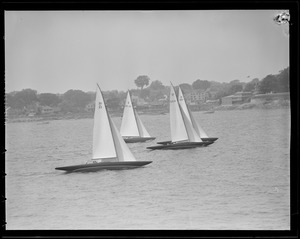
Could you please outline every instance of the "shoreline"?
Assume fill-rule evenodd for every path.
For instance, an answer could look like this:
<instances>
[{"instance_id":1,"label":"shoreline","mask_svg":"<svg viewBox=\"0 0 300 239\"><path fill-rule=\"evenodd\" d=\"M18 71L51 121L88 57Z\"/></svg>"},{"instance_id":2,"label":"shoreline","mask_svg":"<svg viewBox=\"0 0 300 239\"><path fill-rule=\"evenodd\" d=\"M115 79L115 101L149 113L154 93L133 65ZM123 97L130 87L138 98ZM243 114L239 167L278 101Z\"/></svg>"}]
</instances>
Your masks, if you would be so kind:
<instances>
[{"instance_id":1,"label":"shoreline","mask_svg":"<svg viewBox=\"0 0 300 239\"><path fill-rule=\"evenodd\" d=\"M58 120L72 120L89 118L92 119L94 114L90 112L85 113L75 113L63 114L51 115L35 116L31 117L25 116L6 118L5 123L33 122L39 122L43 124L49 123L49 121ZM222 105L209 109L212 111L217 111L240 110L246 110L259 109L263 110L278 109L290 109L290 101L273 101L271 102L267 102L258 104L250 103L246 103L239 105ZM142 115L164 115L169 112L162 113L161 109L159 110L146 112L148 111L137 112ZM108 112L112 118L117 117L122 117L122 112L113 112ZM195 112L205 112L208 110L200 110L198 111L192 111Z\"/></svg>"}]
</instances>

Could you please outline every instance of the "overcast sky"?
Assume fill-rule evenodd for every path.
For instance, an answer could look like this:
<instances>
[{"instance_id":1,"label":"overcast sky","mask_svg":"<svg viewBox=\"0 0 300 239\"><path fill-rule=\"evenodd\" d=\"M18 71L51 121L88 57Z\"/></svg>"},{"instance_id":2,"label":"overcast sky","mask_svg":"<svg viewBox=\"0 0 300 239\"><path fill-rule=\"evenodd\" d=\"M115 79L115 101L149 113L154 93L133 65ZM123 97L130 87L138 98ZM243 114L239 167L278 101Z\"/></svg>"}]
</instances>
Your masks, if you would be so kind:
<instances>
[{"instance_id":1,"label":"overcast sky","mask_svg":"<svg viewBox=\"0 0 300 239\"><path fill-rule=\"evenodd\" d=\"M244 11L238 10L232 11L214 10L206 11L195 11L5 11L5 92L17 91L27 88L35 89L40 93L63 93L70 89L77 89L85 91L95 91L97 82L103 90L124 90L136 88L134 81L139 75L148 75L152 81L159 80L165 85L187 83L191 84L197 79L222 82L228 82L238 79L243 82L247 82L256 77L260 79L269 74L276 74L281 70L289 66L289 47L288 24L278 25L273 21L273 17L281 11L275 10L251 10Z\"/></svg>"}]
</instances>

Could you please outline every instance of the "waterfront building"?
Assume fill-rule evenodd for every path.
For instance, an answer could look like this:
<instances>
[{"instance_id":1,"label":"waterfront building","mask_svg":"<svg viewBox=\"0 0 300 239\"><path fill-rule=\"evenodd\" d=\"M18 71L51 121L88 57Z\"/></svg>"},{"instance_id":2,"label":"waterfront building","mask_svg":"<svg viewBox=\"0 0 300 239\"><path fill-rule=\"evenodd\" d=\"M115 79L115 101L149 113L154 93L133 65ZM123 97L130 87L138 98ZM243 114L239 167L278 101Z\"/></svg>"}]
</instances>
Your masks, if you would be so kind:
<instances>
[{"instance_id":1,"label":"waterfront building","mask_svg":"<svg viewBox=\"0 0 300 239\"><path fill-rule=\"evenodd\" d=\"M251 98L253 94L250 92L237 92L233 95L230 95L222 98L222 105L230 105L241 104L245 103L250 102Z\"/></svg>"},{"instance_id":2,"label":"waterfront building","mask_svg":"<svg viewBox=\"0 0 300 239\"><path fill-rule=\"evenodd\" d=\"M290 93L288 92L284 92L280 93L276 93L258 94L254 95L251 99L251 103L255 103L256 104L268 102L276 100L289 100L290 98Z\"/></svg>"}]
</instances>

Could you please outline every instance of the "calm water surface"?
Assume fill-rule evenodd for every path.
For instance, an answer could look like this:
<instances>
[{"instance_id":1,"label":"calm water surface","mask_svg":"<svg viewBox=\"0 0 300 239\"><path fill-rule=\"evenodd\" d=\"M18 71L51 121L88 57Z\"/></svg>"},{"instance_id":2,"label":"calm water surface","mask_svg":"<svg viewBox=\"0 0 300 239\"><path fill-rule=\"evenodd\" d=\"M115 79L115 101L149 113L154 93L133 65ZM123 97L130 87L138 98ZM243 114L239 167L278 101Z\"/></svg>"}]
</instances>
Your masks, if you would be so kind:
<instances>
[{"instance_id":1,"label":"calm water surface","mask_svg":"<svg viewBox=\"0 0 300 239\"><path fill-rule=\"evenodd\" d=\"M6 213L7 229L156 229L261 230L290 230L290 164L289 160L290 136L290 111L285 109L273 110L218 111L213 114L204 114L200 112L193 113L209 136L219 138L216 142L208 147L182 150L150 151L145 148L159 141L170 140L169 123L169 115L141 115L141 119L151 135L157 137L155 141L144 143L128 144L137 160L152 160L153 163L138 169L118 171L102 171L90 173L76 173L66 174L53 168L60 166L65 166L84 163L91 158L93 119L63 120L52 121L48 124L41 124L37 122L13 123L6 124ZM120 128L121 118L112 118L116 125Z\"/></svg>"}]
</instances>

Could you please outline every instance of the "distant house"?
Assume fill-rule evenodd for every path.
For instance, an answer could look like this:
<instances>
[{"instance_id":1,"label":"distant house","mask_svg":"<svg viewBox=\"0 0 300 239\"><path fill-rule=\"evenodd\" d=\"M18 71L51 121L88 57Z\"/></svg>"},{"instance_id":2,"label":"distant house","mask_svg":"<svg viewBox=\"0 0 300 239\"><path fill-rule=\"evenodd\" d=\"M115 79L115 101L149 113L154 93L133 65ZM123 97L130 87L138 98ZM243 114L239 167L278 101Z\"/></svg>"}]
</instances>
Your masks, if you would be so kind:
<instances>
[{"instance_id":1,"label":"distant house","mask_svg":"<svg viewBox=\"0 0 300 239\"><path fill-rule=\"evenodd\" d=\"M208 98L208 100L212 100L216 98L217 94L217 91L212 91L209 89L207 90L208 96L207 100Z\"/></svg>"},{"instance_id":2,"label":"distant house","mask_svg":"<svg viewBox=\"0 0 300 239\"><path fill-rule=\"evenodd\" d=\"M31 117L37 114L39 105L37 102L35 102L31 104L26 106L26 107L23 108L23 112L27 115Z\"/></svg>"},{"instance_id":3,"label":"distant house","mask_svg":"<svg viewBox=\"0 0 300 239\"><path fill-rule=\"evenodd\" d=\"M61 111L61 108L59 107L53 107L53 113L57 113Z\"/></svg>"},{"instance_id":4,"label":"distant house","mask_svg":"<svg viewBox=\"0 0 300 239\"><path fill-rule=\"evenodd\" d=\"M134 105L135 106L144 106L148 104L144 99L134 95L131 95L132 102ZM122 105L126 104L125 103L125 99L124 102Z\"/></svg>"},{"instance_id":5,"label":"distant house","mask_svg":"<svg viewBox=\"0 0 300 239\"><path fill-rule=\"evenodd\" d=\"M85 110L89 112L94 110L95 106L95 102L93 102L95 101L91 102L85 106Z\"/></svg>"},{"instance_id":6,"label":"distant house","mask_svg":"<svg viewBox=\"0 0 300 239\"><path fill-rule=\"evenodd\" d=\"M50 114L54 112L54 109L52 107L48 106L42 106L41 110L41 114Z\"/></svg>"},{"instance_id":7,"label":"distant house","mask_svg":"<svg viewBox=\"0 0 300 239\"><path fill-rule=\"evenodd\" d=\"M252 93L250 92L237 92L233 95L227 96L222 98L222 105L229 105L242 104L248 102L250 102L252 95Z\"/></svg>"},{"instance_id":8,"label":"distant house","mask_svg":"<svg viewBox=\"0 0 300 239\"><path fill-rule=\"evenodd\" d=\"M209 95L208 91L200 90L195 90L190 92L186 94L185 93L185 98L187 103L193 105L193 104L197 104L205 102L206 100L209 96Z\"/></svg>"},{"instance_id":9,"label":"distant house","mask_svg":"<svg viewBox=\"0 0 300 239\"><path fill-rule=\"evenodd\" d=\"M37 114L34 112L29 112L28 115L28 117L33 117Z\"/></svg>"},{"instance_id":10,"label":"distant house","mask_svg":"<svg viewBox=\"0 0 300 239\"><path fill-rule=\"evenodd\" d=\"M208 105L213 106L217 106L221 103L220 102L219 100L206 100L205 104Z\"/></svg>"}]
</instances>

